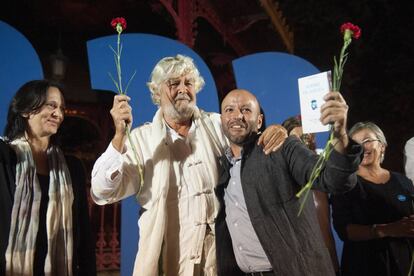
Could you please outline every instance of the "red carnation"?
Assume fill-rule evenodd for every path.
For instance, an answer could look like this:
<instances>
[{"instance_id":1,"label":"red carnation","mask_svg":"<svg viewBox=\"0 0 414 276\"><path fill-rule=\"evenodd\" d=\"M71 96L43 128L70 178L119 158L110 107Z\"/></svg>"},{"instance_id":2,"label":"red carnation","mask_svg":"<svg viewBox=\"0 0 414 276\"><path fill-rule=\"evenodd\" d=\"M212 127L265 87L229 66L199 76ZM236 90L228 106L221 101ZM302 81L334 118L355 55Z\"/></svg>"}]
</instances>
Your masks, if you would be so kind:
<instances>
[{"instance_id":1,"label":"red carnation","mask_svg":"<svg viewBox=\"0 0 414 276\"><path fill-rule=\"evenodd\" d=\"M343 35L343 44L340 53L339 60L334 56L334 66L332 76L332 91L340 91L341 82L345 64L347 60L348 56L347 50L352 41L352 38L358 39L361 34L361 30L358 26L348 22L343 24L340 28L340 30ZM319 176L322 169L325 165L334 147L333 140L333 132L331 132L329 139L323 151L319 156L319 158L313 168L311 175L306 184L296 195L298 198L304 195L304 198L300 204L299 212L298 215L300 215L304 207L311 188L313 184ZM413 261L414 259L414 252L413 254ZM411 273L409 271L409 276Z\"/></svg>"},{"instance_id":2,"label":"red carnation","mask_svg":"<svg viewBox=\"0 0 414 276\"><path fill-rule=\"evenodd\" d=\"M349 22L347 22L342 25L340 29L341 31L341 33L345 33L346 30L350 30L352 33L352 37L356 39L358 39L361 35L361 31L360 27Z\"/></svg>"},{"instance_id":3,"label":"red carnation","mask_svg":"<svg viewBox=\"0 0 414 276\"><path fill-rule=\"evenodd\" d=\"M117 29L117 25L119 24L121 26L122 30L125 30L127 26L127 22L126 22L125 18L121 17L119 17L112 19L111 24L111 25L116 31Z\"/></svg>"}]
</instances>

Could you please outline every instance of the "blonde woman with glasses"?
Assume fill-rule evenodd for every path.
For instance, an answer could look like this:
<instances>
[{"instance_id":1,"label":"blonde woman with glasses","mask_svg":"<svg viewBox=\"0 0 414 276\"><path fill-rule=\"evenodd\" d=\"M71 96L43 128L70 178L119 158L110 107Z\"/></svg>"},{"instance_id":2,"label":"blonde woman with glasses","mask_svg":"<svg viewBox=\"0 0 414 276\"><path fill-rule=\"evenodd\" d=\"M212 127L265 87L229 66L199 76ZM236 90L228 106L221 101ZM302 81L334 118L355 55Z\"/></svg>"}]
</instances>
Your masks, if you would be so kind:
<instances>
[{"instance_id":1,"label":"blonde woman with glasses","mask_svg":"<svg viewBox=\"0 0 414 276\"><path fill-rule=\"evenodd\" d=\"M333 221L335 229L344 243L341 266L342 275L393 275L408 275L413 248L412 241L414 234L413 198L414 192L412 181L400 173L389 171L381 166L387 145L385 135L377 125L371 122L359 122L350 129L349 136L356 142L362 145L364 150L364 156L358 170L358 182L355 188L346 194L333 197Z\"/></svg>"}]
</instances>

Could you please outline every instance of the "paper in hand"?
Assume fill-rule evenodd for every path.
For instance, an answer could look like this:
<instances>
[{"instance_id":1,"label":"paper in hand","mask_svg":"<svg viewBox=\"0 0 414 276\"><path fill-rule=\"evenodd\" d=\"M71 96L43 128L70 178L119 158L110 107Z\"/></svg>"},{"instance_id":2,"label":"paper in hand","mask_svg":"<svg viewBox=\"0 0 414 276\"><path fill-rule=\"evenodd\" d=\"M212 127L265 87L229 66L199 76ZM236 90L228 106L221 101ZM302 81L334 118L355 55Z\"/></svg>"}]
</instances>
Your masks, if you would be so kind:
<instances>
[{"instance_id":1,"label":"paper in hand","mask_svg":"<svg viewBox=\"0 0 414 276\"><path fill-rule=\"evenodd\" d=\"M299 92L301 115L303 133L313 133L329 131L329 125L323 125L320 121L320 108L324 103L323 97L330 91L330 77L331 73L329 71L312 75L298 79Z\"/></svg>"}]
</instances>

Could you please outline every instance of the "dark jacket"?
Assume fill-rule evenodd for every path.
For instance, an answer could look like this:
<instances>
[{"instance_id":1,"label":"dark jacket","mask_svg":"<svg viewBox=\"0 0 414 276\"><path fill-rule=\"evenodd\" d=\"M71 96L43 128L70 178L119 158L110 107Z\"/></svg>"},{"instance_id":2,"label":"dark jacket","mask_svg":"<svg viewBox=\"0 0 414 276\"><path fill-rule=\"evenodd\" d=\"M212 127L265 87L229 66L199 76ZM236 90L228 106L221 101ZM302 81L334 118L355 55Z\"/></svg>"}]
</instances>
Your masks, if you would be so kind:
<instances>
[{"instance_id":1,"label":"dark jacket","mask_svg":"<svg viewBox=\"0 0 414 276\"><path fill-rule=\"evenodd\" d=\"M256 139L244 147L241 169L241 182L248 212L255 231L276 275L335 275L329 253L323 242L311 193L306 203L302 214L298 217L300 202L295 195L308 180L318 157L313 152L309 150L295 137L288 137L284 143L281 149L267 156L263 152L262 148L256 145ZM349 146L347 155L342 155L333 151L325 167L313 188L332 193L342 193L352 188L356 183L356 173L362 148L357 145L353 144ZM229 172L230 164L225 156L221 160L223 168L216 191L221 205L216 222L216 236L218 275L226 276L235 275L243 275L236 263L232 247L231 238L225 221L224 190L228 183L230 177Z\"/></svg>"},{"instance_id":2,"label":"dark jacket","mask_svg":"<svg viewBox=\"0 0 414 276\"><path fill-rule=\"evenodd\" d=\"M332 197L332 208L333 224L338 235L344 242L343 247L341 265L341 275L352 276L357 276L361 275L368 276L407 276L410 268L414 242L414 239L402 237L388 237L375 239L355 241L348 238L346 227L351 224L360 225L387 224L397 221L414 213L413 206L414 187L412 181L402 174L395 172L390 172L390 179L381 185L373 183L359 176L358 177L357 185L350 191L342 195L337 195Z\"/></svg>"},{"instance_id":3,"label":"dark jacket","mask_svg":"<svg viewBox=\"0 0 414 276\"><path fill-rule=\"evenodd\" d=\"M84 169L78 159L70 156L65 156L68 167L71 175L74 200L72 208L73 220L73 241L74 245L73 256L73 269L74 275L85 276L96 275L96 261L94 249L95 243L91 235L91 226L88 213L88 207ZM13 206L15 187L15 178L16 156L14 151L4 142L0 139L0 234L0 276L5 275L5 253L7 248L11 221L11 214Z\"/></svg>"}]
</instances>

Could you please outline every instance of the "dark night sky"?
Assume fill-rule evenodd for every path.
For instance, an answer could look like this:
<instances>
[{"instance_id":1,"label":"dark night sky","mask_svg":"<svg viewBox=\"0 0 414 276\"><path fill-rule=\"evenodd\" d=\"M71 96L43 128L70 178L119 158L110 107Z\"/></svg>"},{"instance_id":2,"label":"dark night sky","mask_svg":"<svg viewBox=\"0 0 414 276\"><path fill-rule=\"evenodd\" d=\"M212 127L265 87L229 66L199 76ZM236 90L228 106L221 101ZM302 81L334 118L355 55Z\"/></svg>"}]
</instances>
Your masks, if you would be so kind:
<instances>
[{"instance_id":1,"label":"dark night sky","mask_svg":"<svg viewBox=\"0 0 414 276\"><path fill-rule=\"evenodd\" d=\"M385 157L384 167L398 171L403 171L403 150L404 144L410 137L414 136L414 119L412 115L412 109L414 105L414 80L412 74L412 69L414 65L414 19L413 14L414 10L412 1L390 1L384 0L362 1L331 1L327 0L309 1L293 1L285 0L280 2L285 15L295 30L295 40L296 50L295 54L309 60L321 70L330 70L333 64L332 57L339 54L342 41L339 36L338 27L344 22L350 21L360 26L362 30L362 35L360 39L351 43L349 61L346 65L341 92L347 101L350 108L348 122L350 126L356 122L369 120L378 124L384 132L389 144Z\"/></svg>"}]
</instances>

